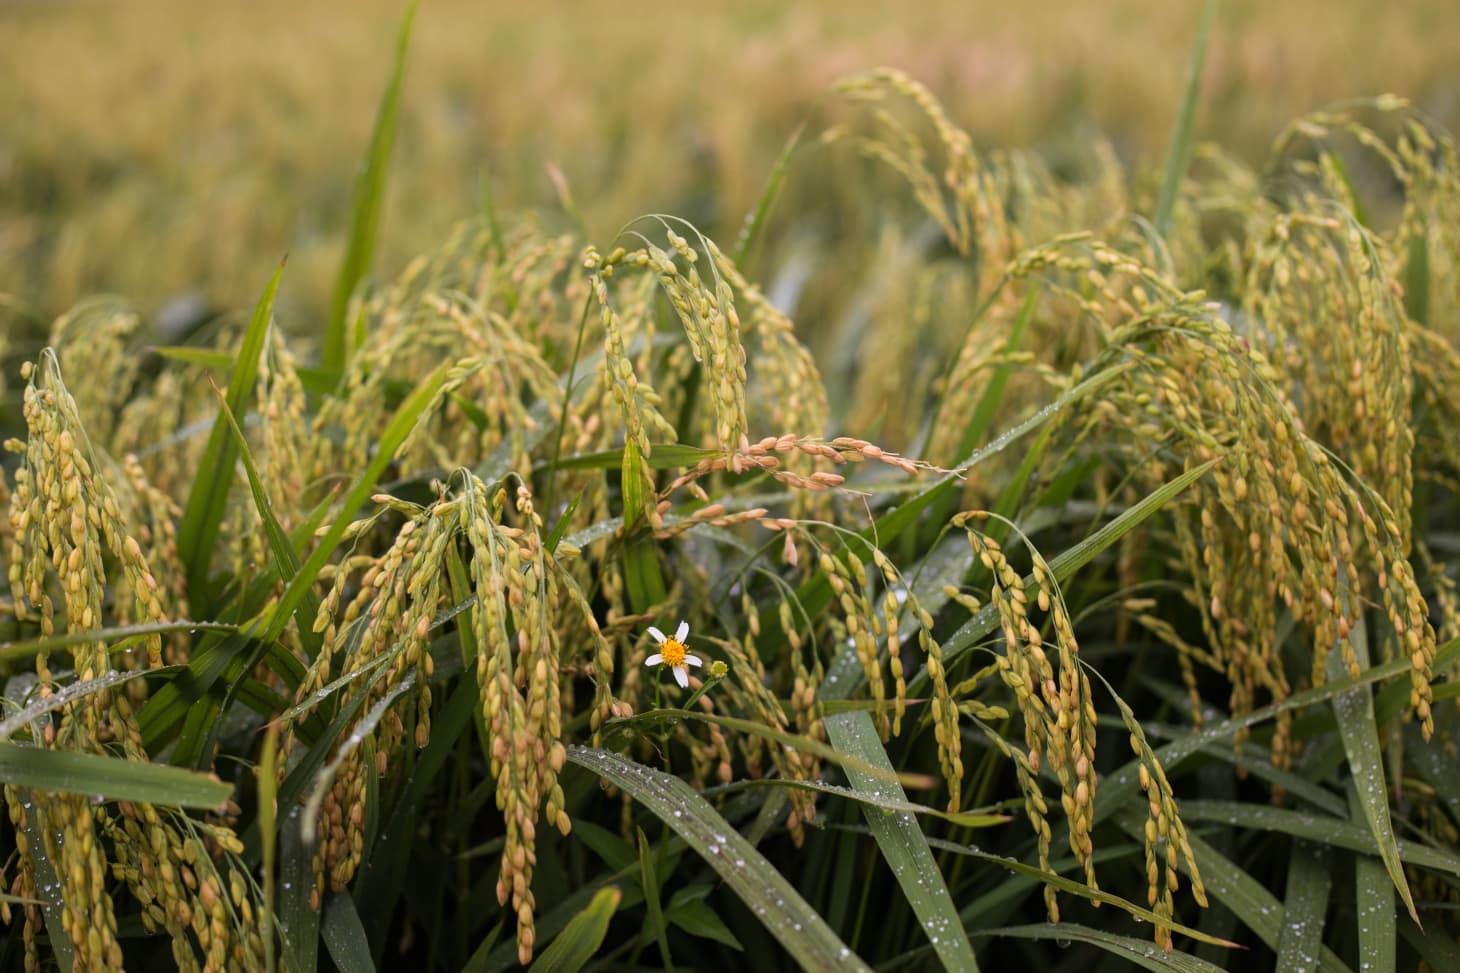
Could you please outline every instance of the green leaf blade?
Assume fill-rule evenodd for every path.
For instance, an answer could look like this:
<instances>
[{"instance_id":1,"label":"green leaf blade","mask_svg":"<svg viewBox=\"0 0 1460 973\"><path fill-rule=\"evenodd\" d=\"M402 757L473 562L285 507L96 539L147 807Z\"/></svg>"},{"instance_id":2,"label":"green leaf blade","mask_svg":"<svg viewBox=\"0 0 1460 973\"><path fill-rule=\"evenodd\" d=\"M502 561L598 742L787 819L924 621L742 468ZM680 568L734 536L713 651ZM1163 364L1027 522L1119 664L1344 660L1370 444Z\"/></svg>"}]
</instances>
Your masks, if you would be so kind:
<instances>
[{"instance_id":1,"label":"green leaf blade","mask_svg":"<svg viewBox=\"0 0 1460 973\"><path fill-rule=\"evenodd\" d=\"M351 299L359 283L368 273L374 256L390 156L394 142L406 59L417 4L412 0L400 28L392 74L380 104L369 150L356 183L352 223L346 251L337 279L322 349L321 365L327 372L342 373L347 362L350 342L347 318Z\"/></svg>"},{"instance_id":2,"label":"green leaf blade","mask_svg":"<svg viewBox=\"0 0 1460 973\"><path fill-rule=\"evenodd\" d=\"M194 481L178 530L178 555L187 570L187 587L190 603L195 607L207 604L206 589L213 554L222 521L236 456L236 448L225 415L220 413L213 426L199 469L204 472ZM225 400L229 411L235 414L244 412L257 375L260 358L271 322L274 300L284 267L282 262L270 280L250 319L230 378Z\"/></svg>"},{"instance_id":3,"label":"green leaf blade","mask_svg":"<svg viewBox=\"0 0 1460 973\"><path fill-rule=\"evenodd\" d=\"M1206 0L1188 71L1183 99L1169 146L1153 222L1158 233L1164 238L1170 232L1176 199L1191 159L1194 120L1208 46L1217 6L1216 0Z\"/></svg>"},{"instance_id":4,"label":"green leaf blade","mask_svg":"<svg viewBox=\"0 0 1460 973\"><path fill-rule=\"evenodd\" d=\"M615 784L655 814L699 853L754 913L797 962L810 971L866 971L870 968L849 950L787 879L684 781L603 750L574 745L568 748L569 761Z\"/></svg>"},{"instance_id":5,"label":"green leaf blade","mask_svg":"<svg viewBox=\"0 0 1460 973\"><path fill-rule=\"evenodd\" d=\"M600 948L610 921L622 898L622 893L617 887L611 886L598 891L585 909L575 916L531 966L530 973L576 973Z\"/></svg>"},{"instance_id":6,"label":"green leaf blade","mask_svg":"<svg viewBox=\"0 0 1460 973\"><path fill-rule=\"evenodd\" d=\"M1389 807L1389 798L1372 691L1366 687L1360 687L1334 697L1332 705L1349 765L1358 803L1375 842L1385 870L1415 923L1421 924L1404 873ZM1367 667L1370 662L1365 627L1361 620L1352 630L1354 651L1361 666ZM1337 651L1329 655L1329 672L1331 679L1343 675L1342 662Z\"/></svg>"},{"instance_id":7,"label":"green leaf blade","mask_svg":"<svg viewBox=\"0 0 1460 973\"><path fill-rule=\"evenodd\" d=\"M135 762L101 755L59 750L50 750L0 741L0 780L10 785L44 791L75 793L111 800L124 800L190 808L214 809L232 797L233 788L215 777L165 765Z\"/></svg>"},{"instance_id":8,"label":"green leaf blade","mask_svg":"<svg viewBox=\"0 0 1460 973\"><path fill-rule=\"evenodd\" d=\"M888 813L863 807L864 816L890 869L896 878L924 933L947 970L977 973L979 967L960 918L927 841L913 814L905 812ZM824 722L831 744L838 749L891 773L893 768L870 717L864 712L850 712L828 717ZM876 779L849 765L845 771L853 789L905 801L906 795L898 783Z\"/></svg>"}]
</instances>

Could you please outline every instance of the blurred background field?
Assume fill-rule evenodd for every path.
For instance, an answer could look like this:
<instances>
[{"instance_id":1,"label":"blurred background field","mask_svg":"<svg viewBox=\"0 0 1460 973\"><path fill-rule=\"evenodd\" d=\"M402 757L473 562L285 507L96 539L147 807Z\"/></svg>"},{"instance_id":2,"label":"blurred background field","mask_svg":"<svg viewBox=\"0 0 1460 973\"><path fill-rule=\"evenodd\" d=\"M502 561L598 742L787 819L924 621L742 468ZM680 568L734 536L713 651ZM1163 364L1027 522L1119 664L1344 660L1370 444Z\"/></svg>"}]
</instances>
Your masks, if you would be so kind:
<instances>
[{"instance_id":1,"label":"blurred background field","mask_svg":"<svg viewBox=\"0 0 1460 973\"><path fill-rule=\"evenodd\" d=\"M605 244L623 223L645 211L681 214L718 239L732 238L786 141L804 121L813 137L836 104L828 89L838 79L885 63L924 81L981 146L1034 147L1057 164L1101 134L1134 173L1154 171L1173 123L1198 16L1197 4L1050 0L1024 4L932 0L897 6L863 0L828 3L480 3L432 0L423 5L412 47L377 270L388 277L445 237L453 223L479 210L484 177L504 211L536 209L567 227L547 166L561 169L593 241ZM250 305L280 255L290 254L280 298L284 327L305 332L324 315L346 235L353 178L368 137L402 4L391 0L196 3L161 0L117 2L0 2L0 293L35 334L80 297L101 291L127 295L147 318L181 295L230 311ZM1460 65L1443 38L1460 31L1460 5L1442 0L1391 2L1227 2L1210 47L1196 137L1219 137L1226 151L1254 164L1289 120L1342 98L1391 92L1406 96L1452 132L1460 121ZM787 199L804 236L811 198L835 190L848 153L815 146L798 154ZM834 222L813 229L826 236L845 230ZM846 192L867 191L860 174Z\"/></svg>"}]
</instances>

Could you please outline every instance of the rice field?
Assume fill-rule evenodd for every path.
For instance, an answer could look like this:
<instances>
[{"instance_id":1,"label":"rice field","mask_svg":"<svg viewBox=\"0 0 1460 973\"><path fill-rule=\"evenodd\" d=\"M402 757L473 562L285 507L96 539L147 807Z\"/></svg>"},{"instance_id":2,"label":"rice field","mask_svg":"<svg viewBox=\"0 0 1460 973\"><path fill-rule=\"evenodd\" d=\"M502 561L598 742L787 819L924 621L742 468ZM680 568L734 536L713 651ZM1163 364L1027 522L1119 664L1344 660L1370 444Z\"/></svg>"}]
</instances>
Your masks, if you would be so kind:
<instances>
[{"instance_id":1,"label":"rice field","mask_svg":"<svg viewBox=\"0 0 1460 973\"><path fill-rule=\"evenodd\" d=\"M0 6L8 59L0 71L0 564L1 970L669 970L1460 969L1460 827L1456 499L1460 457L1460 77L1442 39L1450 4L985 5L682 5L613 12L574 5L190 5L148 2Z\"/></svg>"}]
</instances>

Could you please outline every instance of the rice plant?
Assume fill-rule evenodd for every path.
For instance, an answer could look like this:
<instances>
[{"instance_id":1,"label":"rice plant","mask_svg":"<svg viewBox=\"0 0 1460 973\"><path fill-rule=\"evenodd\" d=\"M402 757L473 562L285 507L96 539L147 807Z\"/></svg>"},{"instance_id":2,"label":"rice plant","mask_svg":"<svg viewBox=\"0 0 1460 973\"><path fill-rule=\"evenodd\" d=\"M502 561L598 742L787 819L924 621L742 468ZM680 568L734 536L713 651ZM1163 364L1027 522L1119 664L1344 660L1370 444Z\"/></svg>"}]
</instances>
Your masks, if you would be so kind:
<instances>
[{"instance_id":1,"label":"rice plant","mask_svg":"<svg viewBox=\"0 0 1460 973\"><path fill-rule=\"evenodd\" d=\"M1448 131L1393 95L1341 104L1292 122L1257 168L1179 131L1160 179L1131 171L1101 142L1060 170L1033 151L984 149L931 88L902 70L874 69L837 85L823 130L790 143L733 244L674 214L639 215L606 240L556 228L578 221L484 211L390 276L372 273L415 11L408 12L361 176L331 312L288 322L277 304L291 268L275 271L253 310L164 347L126 300L93 297L60 316L13 376L23 403L0 477L4 707L0 715L2 969L456 970L1100 968L1455 969L1460 963L1456 694L1445 677L1460 658L1453 570L1460 324L1460 156ZM843 184L803 199L790 189L807 152L835 159ZM831 260L840 294L785 286L806 247ZM831 208L879 236L808 245ZM805 337L835 335L850 351L829 369Z\"/></svg>"}]
</instances>

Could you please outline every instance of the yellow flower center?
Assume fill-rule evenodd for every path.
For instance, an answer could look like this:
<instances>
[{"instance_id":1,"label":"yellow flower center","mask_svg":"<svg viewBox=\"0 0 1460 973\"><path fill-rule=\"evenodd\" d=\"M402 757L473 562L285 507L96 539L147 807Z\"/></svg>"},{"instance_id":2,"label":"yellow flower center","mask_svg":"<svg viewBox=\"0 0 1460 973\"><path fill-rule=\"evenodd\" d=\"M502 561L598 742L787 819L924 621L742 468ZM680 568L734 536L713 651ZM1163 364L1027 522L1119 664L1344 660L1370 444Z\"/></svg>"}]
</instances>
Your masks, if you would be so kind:
<instances>
[{"instance_id":1,"label":"yellow flower center","mask_svg":"<svg viewBox=\"0 0 1460 973\"><path fill-rule=\"evenodd\" d=\"M678 667L685 665L686 648L682 643L673 638L666 638L659 648L665 664L671 667Z\"/></svg>"}]
</instances>

